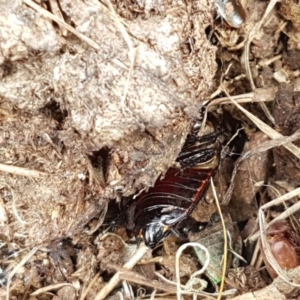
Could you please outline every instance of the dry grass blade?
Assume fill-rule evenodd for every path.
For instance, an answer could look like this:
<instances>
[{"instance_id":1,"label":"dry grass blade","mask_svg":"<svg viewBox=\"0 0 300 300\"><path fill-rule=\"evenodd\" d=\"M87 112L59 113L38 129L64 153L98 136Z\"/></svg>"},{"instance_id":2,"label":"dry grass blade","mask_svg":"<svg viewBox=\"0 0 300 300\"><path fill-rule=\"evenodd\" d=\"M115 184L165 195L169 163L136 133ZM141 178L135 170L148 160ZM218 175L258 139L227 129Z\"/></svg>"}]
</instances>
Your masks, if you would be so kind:
<instances>
[{"instance_id":1,"label":"dry grass blade","mask_svg":"<svg viewBox=\"0 0 300 300\"><path fill-rule=\"evenodd\" d=\"M7 291L6 300L8 300L10 299L9 294L10 296L10 284L13 277L21 267L27 263L30 258L35 254L38 249L38 247L34 247L18 264L10 273L7 280Z\"/></svg>"},{"instance_id":2,"label":"dry grass blade","mask_svg":"<svg viewBox=\"0 0 300 300\"><path fill-rule=\"evenodd\" d=\"M224 245L223 262L222 275L218 299L219 300L222 298L222 294L224 289L224 284L226 275L227 259L228 246L227 235L226 225L225 224L221 209L217 194L213 181L212 177L210 180L211 181L211 185L214 198L217 206L221 221L223 230Z\"/></svg>"},{"instance_id":3,"label":"dry grass blade","mask_svg":"<svg viewBox=\"0 0 300 300\"><path fill-rule=\"evenodd\" d=\"M244 52L242 57L247 76L250 82L253 91L254 90L256 89L250 67L249 58L250 45L256 34L260 29L264 22L266 18L275 6L275 4L279 1L277 0L271 0L262 18L252 29L249 33L245 43ZM274 124L274 119L272 115L270 113L266 106L263 102L260 102L260 105L263 110L270 121Z\"/></svg>"},{"instance_id":4,"label":"dry grass blade","mask_svg":"<svg viewBox=\"0 0 300 300\"><path fill-rule=\"evenodd\" d=\"M280 138L284 137L282 135L263 122L258 118L254 115L244 108L234 100L232 98L224 88L224 91L230 101L250 119L258 128L272 139ZM290 142L283 146L298 158L300 159L300 149Z\"/></svg>"},{"instance_id":5,"label":"dry grass blade","mask_svg":"<svg viewBox=\"0 0 300 300\"><path fill-rule=\"evenodd\" d=\"M51 10L55 16L56 15L59 18L63 20L63 15L60 9L57 1L60 1L58 0L49 0L49 5L50 3ZM67 29L60 25L61 31L62 36L66 36L67 34Z\"/></svg>"},{"instance_id":6,"label":"dry grass blade","mask_svg":"<svg viewBox=\"0 0 300 300\"><path fill-rule=\"evenodd\" d=\"M110 280L107 285L104 286L100 292L96 295L95 300L102 300L106 299L109 294L115 287L119 282L120 280L120 272L117 272ZM123 268L128 269L132 269L137 263L146 253L149 249L148 247L143 244L142 244L132 258L128 262L124 264Z\"/></svg>"},{"instance_id":7,"label":"dry grass blade","mask_svg":"<svg viewBox=\"0 0 300 300\"><path fill-rule=\"evenodd\" d=\"M160 283L162 282L151 280L153 281L151 281L143 276L133 272L127 271L123 270L125 271L120 271L120 279L122 280L126 280L126 281L135 283L141 286L147 286L157 290L164 291L170 293L176 293L176 291L175 287L168 284Z\"/></svg>"},{"instance_id":8,"label":"dry grass blade","mask_svg":"<svg viewBox=\"0 0 300 300\"><path fill-rule=\"evenodd\" d=\"M260 253L260 247L259 243L256 243L255 248L253 252L251 260L250 265L256 267L258 269L261 265L263 261L262 255Z\"/></svg>"},{"instance_id":9,"label":"dry grass blade","mask_svg":"<svg viewBox=\"0 0 300 300\"><path fill-rule=\"evenodd\" d=\"M65 286L70 286L74 288L75 289L76 289L73 284L67 283L57 283L59 284L55 284L51 285L41 288L30 294L32 296L37 296L49 291L55 290L59 290L61 288Z\"/></svg>"},{"instance_id":10,"label":"dry grass blade","mask_svg":"<svg viewBox=\"0 0 300 300\"><path fill-rule=\"evenodd\" d=\"M283 280L287 283L298 288L300 285L292 283L282 270L275 259L271 254L270 247L266 241L264 233L265 232L265 228L263 210L275 204L278 204L278 199L274 200L260 208L259 213L260 234L263 247L269 253L268 258L269 262ZM259 129L273 139L282 139L282 135L277 132L259 119L255 116L245 109L232 98L224 88L224 91L231 102L239 109L250 119L252 120ZM272 141L267 143L264 148L260 149L260 151L266 150L276 146L282 145L291 152L298 158L300 158L300 150L293 144L291 142L285 143L281 140L279 143ZM294 212L299 209L297 203L291 208L288 209L290 210L288 213ZM299 191L294 190L290 195L294 195L295 196L299 194ZM299 136L299 131L292 137L298 140ZM280 201L284 201L286 199L286 195L281 197ZM228 201L229 198L227 194L225 201ZM287 214L287 211L284 213Z\"/></svg>"},{"instance_id":11,"label":"dry grass blade","mask_svg":"<svg viewBox=\"0 0 300 300\"><path fill-rule=\"evenodd\" d=\"M51 13L37 4L31 0L23 0L23 2L32 8L37 11L42 15L50 19L66 29L71 32L79 38L94 48L98 50L100 49L100 46L92 40L79 32L71 26L66 23L59 17Z\"/></svg>"},{"instance_id":12,"label":"dry grass blade","mask_svg":"<svg viewBox=\"0 0 300 300\"><path fill-rule=\"evenodd\" d=\"M273 101L275 97L278 90L276 87L270 87L266 88L259 88L254 91L254 92L232 96L230 97L233 99L238 103L242 104L243 103L264 102L266 102ZM213 100L207 100L203 102L205 103L209 102L208 108L209 107L221 105L228 104L232 103L228 97L223 97L221 98L217 98Z\"/></svg>"},{"instance_id":13,"label":"dry grass blade","mask_svg":"<svg viewBox=\"0 0 300 300\"><path fill-rule=\"evenodd\" d=\"M88 294L91 289L100 276L100 275L98 272L91 281L87 287L87 288L82 290L82 293L79 300L84 300L85 298Z\"/></svg>"},{"instance_id":14,"label":"dry grass blade","mask_svg":"<svg viewBox=\"0 0 300 300\"><path fill-rule=\"evenodd\" d=\"M260 208L260 209L264 210L272 206L278 205L292 198L296 197L300 195L300 188L298 188L294 190L269 202ZM300 209L300 203L299 201L294 204L294 205L290 207L281 214L278 216L265 226L265 230L266 229L272 224L278 220L280 219L284 219L291 215ZM256 232L247 239L252 242L258 239L260 234L259 232Z\"/></svg>"},{"instance_id":15,"label":"dry grass blade","mask_svg":"<svg viewBox=\"0 0 300 300\"><path fill-rule=\"evenodd\" d=\"M279 0L271 0L261 20L257 23L256 24L249 33L247 38L246 41L243 56L243 61L246 71L247 76L250 81L252 89L255 90L255 86L252 75L250 67L249 58L250 45L255 36L265 21L266 18L273 9L278 1Z\"/></svg>"},{"instance_id":16,"label":"dry grass blade","mask_svg":"<svg viewBox=\"0 0 300 300\"><path fill-rule=\"evenodd\" d=\"M0 171L16 175L24 176L29 177L34 177L38 178L42 176L49 175L46 173L34 170L24 168L10 165L0 164Z\"/></svg>"}]
</instances>

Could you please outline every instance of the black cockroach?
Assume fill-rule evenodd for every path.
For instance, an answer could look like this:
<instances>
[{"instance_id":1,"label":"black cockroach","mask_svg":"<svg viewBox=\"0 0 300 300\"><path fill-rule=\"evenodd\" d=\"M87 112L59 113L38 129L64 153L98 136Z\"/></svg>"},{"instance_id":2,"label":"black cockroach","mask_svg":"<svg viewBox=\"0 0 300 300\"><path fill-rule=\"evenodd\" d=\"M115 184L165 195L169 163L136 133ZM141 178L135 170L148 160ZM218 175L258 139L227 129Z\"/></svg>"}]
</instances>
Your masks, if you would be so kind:
<instances>
[{"instance_id":1,"label":"black cockroach","mask_svg":"<svg viewBox=\"0 0 300 300\"><path fill-rule=\"evenodd\" d=\"M130 216L127 228L136 238L138 243L143 240L148 247L153 248L162 241L165 237L171 233L178 235L177 227L182 221L188 217L197 205L209 186L210 179L214 174L219 164L220 144L218 138L220 134L216 129L211 122L207 122L206 127L210 132L203 135L199 136L202 120L199 119L195 124L184 145L177 159L180 166L179 168L170 168L167 172L162 180L157 180L154 186L147 191L140 194L130 206Z\"/></svg>"}]
</instances>

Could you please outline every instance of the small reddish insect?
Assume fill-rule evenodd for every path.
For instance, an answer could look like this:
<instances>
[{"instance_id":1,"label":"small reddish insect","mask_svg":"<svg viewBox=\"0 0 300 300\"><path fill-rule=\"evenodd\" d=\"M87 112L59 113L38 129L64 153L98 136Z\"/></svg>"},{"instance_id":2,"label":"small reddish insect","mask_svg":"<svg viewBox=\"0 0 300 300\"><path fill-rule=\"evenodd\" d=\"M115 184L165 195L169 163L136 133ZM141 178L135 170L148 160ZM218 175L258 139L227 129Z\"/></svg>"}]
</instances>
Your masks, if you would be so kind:
<instances>
[{"instance_id":1,"label":"small reddish insect","mask_svg":"<svg viewBox=\"0 0 300 300\"><path fill-rule=\"evenodd\" d=\"M220 143L218 140L219 133L215 128L211 122L207 122L206 128L211 132L199 137L202 120L198 120L188 136L184 146L176 161L180 164L180 168L170 168L162 180L157 180L155 186L138 196L129 209L131 210L131 219L127 227L132 234L136 237L138 242L144 241L148 247L153 248L172 232L176 235L180 235L176 227L191 214L208 188L210 179L214 174L219 164Z\"/></svg>"},{"instance_id":2,"label":"small reddish insect","mask_svg":"<svg viewBox=\"0 0 300 300\"><path fill-rule=\"evenodd\" d=\"M266 232L267 241L270 245L271 251L274 257L282 269L293 269L299 265L299 259L298 255L296 251L296 245L293 238L291 229L287 221L283 220L280 220L270 225ZM267 261L268 260L264 259L267 269L270 275L274 280L278 275Z\"/></svg>"}]
</instances>

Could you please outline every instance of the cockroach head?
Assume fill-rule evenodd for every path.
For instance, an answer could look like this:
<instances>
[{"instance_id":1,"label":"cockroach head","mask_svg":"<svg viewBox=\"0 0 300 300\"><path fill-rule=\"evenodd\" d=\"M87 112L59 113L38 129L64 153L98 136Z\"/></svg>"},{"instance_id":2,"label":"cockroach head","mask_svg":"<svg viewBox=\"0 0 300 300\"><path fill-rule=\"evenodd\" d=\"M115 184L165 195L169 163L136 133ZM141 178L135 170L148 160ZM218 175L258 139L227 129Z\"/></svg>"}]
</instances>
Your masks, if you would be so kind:
<instances>
[{"instance_id":1,"label":"cockroach head","mask_svg":"<svg viewBox=\"0 0 300 300\"><path fill-rule=\"evenodd\" d=\"M167 229L165 225L159 222L154 222L146 224L142 228L142 235L145 243L148 247L153 249L154 248L169 234L169 230Z\"/></svg>"}]
</instances>

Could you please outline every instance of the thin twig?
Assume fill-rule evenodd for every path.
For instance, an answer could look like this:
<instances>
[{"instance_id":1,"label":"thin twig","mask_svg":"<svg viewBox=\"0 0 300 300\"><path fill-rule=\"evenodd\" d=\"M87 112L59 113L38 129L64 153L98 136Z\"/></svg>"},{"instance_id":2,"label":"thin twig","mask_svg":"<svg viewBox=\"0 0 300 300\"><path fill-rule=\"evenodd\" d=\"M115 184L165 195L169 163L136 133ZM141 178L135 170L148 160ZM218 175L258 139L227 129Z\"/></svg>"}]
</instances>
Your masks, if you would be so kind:
<instances>
[{"instance_id":1,"label":"thin twig","mask_svg":"<svg viewBox=\"0 0 300 300\"><path fill-rule=\"evenodd\" d=\"M278 205L292 198L300 195L300 188L298 188L294 190L267 203L263 206L260 208L265 210L266 209L272 206ZM289 216L293 214L300 209L300 201L297 201L294 205L290 207L266 225L266 229L272 224L278 220L287 218ZM260 232L256 232L247 239L248 241L252 242L256 241L259 237Z\"/></svg>"},{"instance_id":2,"label":"thin twig","mask_svg":"<svg viewBox=\"0 0 300 300\"><path fill-rule=\"evenodd\" d=\"M244 52L242 56L243 61L245 68L246 74L250 82L253 91L256 89L250 67L249 59L250 45L255 36L255 34L259 31L265 20L274 7L278 0L271 0L261 20L255 24L255 25L250 31L246 39L245 47L244 48ZM274 124L274 122L275 122L273 117L270 113L267 107L264 102L259 102L260 105L262 109L265 113L269 120Z\"/></svg>"},{"instance_id":3,"label":"thin twig","mask_svg":"<svg viewBox=\"0 0 300 300\"><path fill-rule=\"evenodd\" d=\"M222 274L220 287L219 294L217 299L220 300L222 297L222 292L223 294L225 280L227 263L228 242L227 239L227 232L226 227L221 209L217 194L213 181L212 176L210 180L210 181L214 198L216 203L217 207L220 217L222 225L224 242L224 251L223 255L224 259L223 258Z\"/></svg>"},{"instance_id":4,"label":"thin twig","mask_svg":"<svg viewBox=\"0 0 300 300\"><path fill-rule=\"evenodd\" d=\"M56 290L58 290L65 286L69 286L74 288L75 289L76 289L74 285L70 283L66 283L66 282L64 283L59 283L46 286L39 289L38 289L29 295L33 296L37 296L49 291Z\"/></svg>"},{"instance_id":5,"label":"thin twig","mask_svg":"<svg viewBox=\"0 0 300 300\"><path fill-rule=\"evenodd\" d=\"M169 283L167 284L162 283L162 282L151 280L140 275L138 275L134 273L129 271L130 272L121 271L119 277L120 275L120 280L124 280L135 283L136 284L139 286L143 286L142 285L150 287L154 289L155 290L159 290L164 291L170 293L176 293L176 288Z\"/></svg>"},{"instance_id":6,"label":"thin twig","mask_svg":"<svg viewBox=\"0 0 300 300\"><path fill-rule=\"evenodd\" d=\"M51 13L37 4L31 0L23 0L23 2L38 12L45 17L50 19L74 34L76 36L94 48L98 50L100 49L100 46L95 42L94 41L78 31L68 24L64 22L65 21Z\"/></svg>"},{"instance_id":7,"label":"thin twig","mask_svg":"<svg viewBox=\"0 0 300 300\"><path fill-rule=\"evenodd\" d=\"M7 291L6 300L8 300L10 299L9 295L10 289L10 284L13 277L22 266L29 261L30 258L35 254L38 249L38 247L34 247L21 261L17 264L13 270L9 273L7 281Z\"/></svg>"},{"instance_id":8,"label":"thin twig","mask_svg":"<svg viewBox=\"0 0 300 300\"><path fill-rule=\"evenodd\" d=\"M107 297L110 293L120 281L120 272L117 272L110 280L101 290L97 295L96 294L95 300L103 300L107 298ZM146 253L149 249L148 247L143 244L142 244L134 255L128 262L123 265L123 268L128 269L132 269L137 263Z\"/></svg>"},{"instance_id":9,"label":"thin twig","mask_svg":"<svg viewBox=\"0 0 300 300\"><path fill-rule=\"evenodd\" d=\"M100 275L98 272L91 281L85 290L83 290L79 300L84 300L85 298L88 294L88 293L92 287L98 279L100 276Z\"/></svg>"},{"instance_id":10,"label":"thin twig","mask_svg":"<svg viewBox=\"0 0 300 300\"><path fill-rule=\"evenodd\" d=\"M273 101L275 97L278 90L278 88L276 87L269 87L267 88L259 88L254 91L254 92L243 94L232 96L231 96L236 102L241 104L245 103L264 102L268 102ZM206 100L203 102L204 104L209 103L208 107L213 106L215 106L227 104L231 104L232 103L228 97L222 97L220 98L216 98L212 100L210 99Z\"/></svg>"},{"instance_id":11,"label":"thin twig","mask_svg":"<svg viewBox=\"0 0 300 300\"><path fill-rule=\"evenodd\" d=\"M272 10L278 1L279 0L271 0L268 5L263 16L259 22L257 22L249 32L248 37L247 35L243 56L243 62L246 70L246 74L250 82L252 89L255 90L255 86L253 78L251 71L249 60L250 46L250 45L256 34L258 32L265 21L265 19L269 14Z\"/></svg>"},{"instance_id":12,"label":"thin twig","mask_svg":"<svg viewBox=\"0 0 300 300\"><path fill-rule=\"evenodd\" d=\"M63 15L61 11L57 1L59 0L49 0L50 7L53 14L59 18L63 20L64 20ZM62 36L66 36L67 34L67 29L60 25L61 33Z\"/></svg>"},{"instance_id":13,"label":"thin twig","mask_svg":"<svg viewBox=\"0 0 300 300\"><path fill-rule=\"evenodd\" d=\"M275 130L263 122L258 118L254 115L248 111L234 100L228 93L226 89L224 87L224 91L227 96L233 104L247 116L250 120L254 122L257 127L263 132L271 138L274 139L278 138L282 138L283 136ZM300 149L293 144L291 143L287 143L287 144L283 146L298 158L300 159Z\"/></svg>"},{"instance_id":14,"label":"thin twig","mask_svg":"<svg viewBox=\"0 0 300 300\"><path fill-rule=\"evenodd\" d=\"M255 265L259 255L260 251L259 243L256 243L253 253L251 260L250 265L253 266Z\"/></svg>"},{"instance_id":15,"label":"thin twig","mask_svg":"<svg viewBox=\"0 0 300 300\"><path fill-rule=\"evenodd\" d=\"M2 164L0 162L0 171L16 175L24 176L29 177L41 177L49 174L42 172L34 170L24 168L10 165Z\"/></svg>"}]
</instances>

